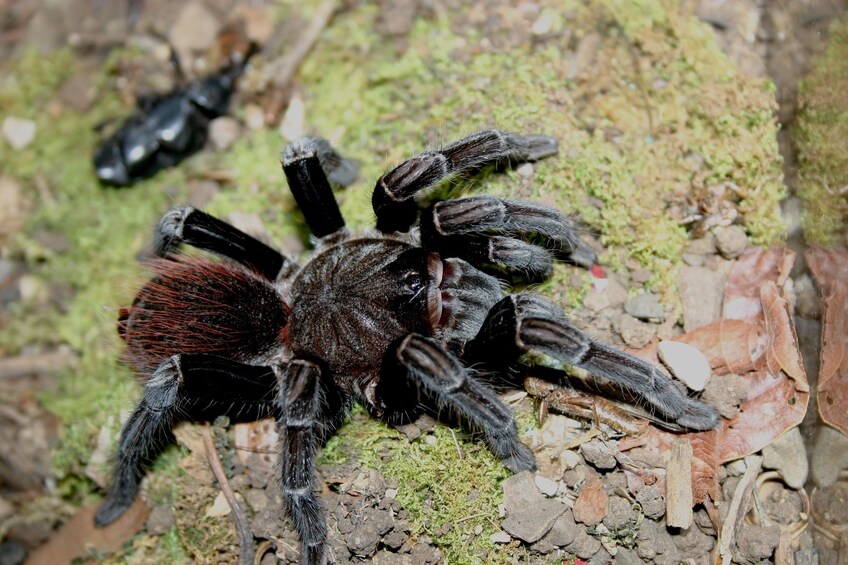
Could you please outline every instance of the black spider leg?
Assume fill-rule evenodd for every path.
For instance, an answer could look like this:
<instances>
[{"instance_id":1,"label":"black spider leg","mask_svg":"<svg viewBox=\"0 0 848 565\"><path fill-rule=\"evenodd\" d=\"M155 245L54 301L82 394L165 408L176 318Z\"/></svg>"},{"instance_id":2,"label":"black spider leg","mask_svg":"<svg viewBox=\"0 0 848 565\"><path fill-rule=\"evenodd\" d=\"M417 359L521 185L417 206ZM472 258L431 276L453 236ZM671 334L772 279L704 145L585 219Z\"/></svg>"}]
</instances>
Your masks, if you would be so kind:
<instances>
[{"instance_id":1,"label":"black spider leg","mask_svg":"<svg viewBox=\"0 0 848 565\"><path fill-rule=\"evenodd\" d=\"M549 277L552 270L552 253L540 245L532 244L516 238L523 234L536 234L543 237L555 250L567 254L573 262L590 269L597 260L595 253L579 239L565 216L556 209L530 202L504 200L491 196L476 196L437 202L423 211L421 219L422 246L436 251L444 257L459 257L477 265L501 265L510 270L523 272L531 281ZM492 231L505 234L496 236Z\"/></svg>"},{"instance_id":2,"label":"black spider leg","mask_svg":"<svg viewBox=\"0 0 848 565\"><path fill-rule=\"evenodd\" d=\"M297 264L274 249L227 223L206 213L191 207L177 207L165 213L161 219L155 231L155 254L163 257L173 254L184 243L235 260L265 278L272 281L286 277L299 268Z\"/></svg>"},{"instance_id":3,"label":"black spider leg","mask_svg":"<svg viewBox=\"0 0 848 565\"><path fill-rule=\"evenodd\" d=\"M123 427L120 438L117 462L111 485L106 498L95 514L95 523L99 526L108 525L125 512L135 498L148 465L173 441L172 428L174 421L197 415L196 409L205 410L214 408L216 415L228 415L258 419L274 414L274 392L276 388L276 379L271 367L246 365L208 354L183 354L173 356L163 362L146 382L142 398Z\"/></svg>"},{"instance_id":4,"label":"black spider leg","mask_svg":"<svg viewBox=\"0 0 848 565\"><path fill-rule=\"evenodd\" d=\"M335 430L336 425L327 426L327 422L332 420L332 414L328 414L327 395L321 379L321 367L309 361L296 359L278 371L278 396L277 401L281 448L282 493L286 500L288 509L302 540L301 564L310 565L326 563L326 523L320 499L315 490L315 459L318 448Z\"/></svg>"},{"instance_id":5,"label":"black spider leg","mask_svg":"<svg viewBox=\"0 0 848 565\"><path fill-rule=\"evenodd\" d=\"M477 336L467 344L463 356L466 361L503 366L512 363L525 353L543 354L598 375L632 393L657 412L660 417L690 430L706 430L715 428L719 422L718 412L712 407L684 395L668 377L650 364L638 358L595 341L569 323L558 308L536 294L517 294L505 297L492 308Z\"/></svg>"},{"instance_id":6,"label":"black spider leg","mask_svg":"<svg viewBox=\"0 0 848 565\"><path fill-rule=\"evenodd\" d=\"M383 232L408 231L415 221L418 211L414 198L417 193L434 185L449 175L478 168L499 161L533 161L553 155L558 151L558 143L554 138L540 135L522 135L491 129L475 133L438 150L421 153L402 163L378 179L372 197L372 205L377 217L377 229Z\"/></svg>"},{"instance_id":7,"label":"black spider leg","mask_svg":"<svg viewBox=\"0 0 848 565\"><path fill-rule=\"evenodd\" d=\"M333 174L345 161L338 156L326 141L317 138L301 137L288 145L284 150L281 162L290 189L303 215L310 230L316 237L321 238L339 232L346 226L334 195L327 174ZM352 180L349 172L340 171L341 180ZM325 172L321 164L334 168Z\"/></svg>"},{"instance_id":8,"label":"black spider leg","mask_svg":"<svg viewBox=\"0 0 848 565\"><path fill-rule=\"evenodd\" d=\"M482 433L491 452L501 460L507 468L515 472L537 469L533 452L520 441L517 427L512 413L491 388L474 377L460 361L436 340L413 333L395 343L388 351L384 360L384 375L377 387L377 396L389 413L393 410L393 397L388 391L397 388L397 383L383 382L390 375L396 379L405 376L419 391L424 397L460 416ZM400 410L408 408L408 399L399 401Z\"/></svg>"}]
</instances>

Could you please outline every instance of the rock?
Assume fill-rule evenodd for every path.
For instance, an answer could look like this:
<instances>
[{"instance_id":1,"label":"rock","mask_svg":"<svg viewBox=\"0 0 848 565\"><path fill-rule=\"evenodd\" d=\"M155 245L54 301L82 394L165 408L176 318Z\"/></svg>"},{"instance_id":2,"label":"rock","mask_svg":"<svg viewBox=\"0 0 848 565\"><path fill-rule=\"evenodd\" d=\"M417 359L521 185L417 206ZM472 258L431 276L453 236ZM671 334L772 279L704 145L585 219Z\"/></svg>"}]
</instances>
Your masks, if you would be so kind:
<instances>
[{"instance_id":1,"label":"rock","mask_svg":"<svg viewBox=\"0 0 848 565\"><path fill-rule=\"evenodd\" d=\"M808 458L800 429L796 426L779 437L763 449L763 467L779 471L785 483L793 489L801 489L806 482L809 472Z\"/></svg>"},{"instance_id":2,"label":"rock","mask_svg":"<svg viewBox=\"0 0 848 565\"><path fill-rule=\"evenodd\" d=\"M202 210L220 191L220 186L217 182L209 180L193 180L189 181L187 202L191 206Z\"/></svg>"},{"instance_id":3,"label":"rock","mask_svg":"<svg viewBox=\"0 0 848 565\"><path fill-rule=\"evenodd\" d=\"M146 529L148 534L153 535L162 535L172 528L175 522L175 518L173 509L167 506L157 506L153 508L146 521Z\"/></svg>"},{"instance_id":4,"label":"rock","mask_svg":"<svg viewBox=\"0 0 848 565\"><path fill-rule=\"evenodd\" d=\"M715 545L715 539L707 535L697 527L690 527L680 531L677 535L672 536L672 540L680 553L683 560L692 559L697 559L704 555L708 555Z\"/></svg>"},{"instance_id":5,"label":"rock","mask_svg":"<svg viewBox=\"0 0 848 565\"><path fill-rule=\"evenodd\" d=\"M529 162L522 164L516 168L516 173L520 176L524 178L529 178L533 176L534 170L533 164Z\"/></svg>"},{"instance_id":6,"label":"rock","mask_svg":"<svg viewBox=\"0 0 848 565\"><path fill-rule=\"evenodd\" d=\"M493 543L500 543L505 544L510 543L512 537L508 534L502 530L490 536L490 541Z\"/></svg>"},{"instance_id":7,"label":"rock","mask_svg":"<svg viewBox=\"0 0 848 565\"><path fill-rule=\"evenodd\" d=\"M579 454L572 450L564 450L559 456L561 467L564 471L571 470L583 461Z\"/></svg>"},{"instance_id":8,"label":"rock","mask_svg":"<svg viewBox=\"0 0 848 565\"><path fill-rule=\"evenodd\" d=\"M28 554L27 549L20 543L16 541L5 541L0 544L0 562L4 565L18 565L24 563Z\"/></svg>"},{"instance_id":9,"label":"rock","mask_svg":"<svg viewBox=\"0 0 848 565\"><path fill-rule=\"evenodd\" d=\"M584 443L580 447L581 454L586 461L599 469L606 470L616 468L617 462L614 453L606 444L599 440L595 439Z\"/></svg>"},{"instance_id":10,"label":"rock","mask_svg":"<svg viewBox=\"0 0 848 565\"><path fill-rule=\"evenodd\" d=\"M703 267L693 267L685 266L680 269L677 278L678 290L683 308L684 330L688 332L720 319L723 300L724 284L724 279L719 273Z\"/></svg>"},{"instance_id":11,"label":"rock","mask_svg":"<svg viewBox=\"0 0 848 565\"><path fill-rule=\"evenodd\" d=\"M603 485L599 478L594 478L587 481L583 487L574 503L572 511L575 520L590 526L599 524L608 513L609 497L603 489Z\"/></svg>"},{"instance_id":12,"label":"rock","mask_svg":"<svg viewBox=\"0 0 848 565\"><path fill-rule=\"evenodd\" d=\"M373 508L366 508L362 513L355 525L353 531L346 536L349 551L359 557L366 558L371 557L376 551L382 536L392 530L393 526L392 520L389 514Z\"/></svg>"},{"instance_id":13,"label":"rock","mask_svg":"<svg viewBox=\"0 0 848 565\"><path fill-rule=\"evenodd\" d=\"M695 239L689 241L684 251L685 254L700 255L711 255L716 253L716 249L715 240L712 234L707 234L707 237Z\"/></svg>"},{"instance_id":14,"label":"rock","mask_svg":"<svg viewBox=\"0 0 848 565\"><path fill-rule=\"evenodd\" d=\"M619 496L609 496L608 514L602 520L603 524L613 532L621 530L636 523L637 519L637 513L633 508L631 502L624 498Z\"/></svg>"},{"instance_id":15,"label":"rock","mask_svg":"<svg viewBox=\"0 0 848 565\"><path fill-rule=\"evenodd\" d=\"M628 298L628 292L624 285L622 285L615 277L609 277L607 286L605 290L611 307L618 307L624 305Z\"/></svg>"},{"instance_id":16,"label":"rock","mask_svg":"<svg viewBox=\"0 0 848 565\"><path fill-rule=\"evenodd\" d=\"M642 565L643 561L639 557L634 550L628 549L624 547L619 547L614 559L614 565Z\"/></svg>"},{"instance_id":17,"label":"rock","mask_svg":"<svg viewBox=\"0 0 848 565\"><path fill-rule=\"evenodd\" d=\"M724 375L713 375L708 381L701 399L717 409L722 417L729 419L733 418L738 412L739 406L748 397L748 383L744 378L736 374L731 373Z\"/></svg>"},{"instance_id":18,"label":"rock","mask_svg":"<svg viewBox=\"0 0 848 565\"><path fill-rule=\"evenodd\" d=\"M383 538L383 544L392 551L398 551L409 537L407 533L395 527L392 531Z\"/></svg>"},{"instance_id":19,"label":"rock","mask_svg":"<svg viewBox=\"0 0 848 565\"><path fill-rule=\"evenodd\" d=\"M209 139L214 148L219 151L223 151L230 148L239 137L240 133L240 126L238 120L230 116L221 116L212 120L209 125Z\"/></svg>"},{"instance_id":20,"label":"rock","mask_svg":"<svg viewBox=\"0 0 848 565\"><path fill-rule=\"evenodd\" d=\"M711 374L711 367L705 356L697 348L685 343L667 340L659 343L658 350L658 356L675 377L686 384L688 388L694 391L700 391L704 389Z\"/></svg>"},{"instance_id":21,"label":"rock","mask_svg":"<svg viewBox=\"0 0 848 565\"><path fill-rule=\"evenodd\" d=\"M673 542L664 524L648 520L642 523L637 535L637 554L644 560L655 560L655 562L674 563L675 558L678 558L676 563L679 563L679 552Z\"/></svg>"},{"instance_id":22,"label":"rock","mask_svg":"<svg viewBox=\"0 0 848 565\"><path fill-rule=\"evenodd\" d=\"M805 273L796 278L794 287L796 298L796 313L800 316L811 320L820 318L822 313L821 298L817 288L810 275Z\"/></svg>"},{"instance_id":23,"label":"rock","mask_svg":"<svg viewBox=\"0 0 848 565\"><path fill-rule=\"evenodd\" d=\"M589 559L601 549L601 542L588 534L584 529L579 528L573 542L565 546L565 550L577 556L582 559Z\"/></svg>"},{"instance_id":24,"label":"rock","mask_svg":"<svg viewBox=\"0 0 848 565\"><path fill-rule=\"evenodd\" d=\"M263 129L265 126L265 117L263 109L255 104L247 104L244 108L244 122L248 129L252 131L257 131Z\"/></svg>"},{"instance_id":25,"label":"rock","mask_svg":"<svg viewBox=\"0 0 848 565\"><path fill-rule=\"evenodd\" d=\"M737 225L731 225L726 227L720 226L715 228L713 232L715 236L716 246L720 254L727 259L732 259L740 256L747 247L749 242L748 237L743 228Z\"/></svg>"},{"instance_id":26,"label":"rock","mask_svg":"<svg viewBox=\"0 0 848 565\"><path fill-rule=\"evenodd\" d=\"M572 511L567 510L559 517L550 530L540 541L559 547L565 546L573 542L578 532L582 528L578 526L573 517Z\"/></svg>"},{"instance_id":27,"label":"rock","mask_svg":"<svg viewBox=\"0 0 848 565\"><path fill-rule=\"evenodd\" d=\"M541 493L537 487L532 473L526 471L514 475L505 481L503 485L504 493L504 500L507 516L502 524L502 528L512 536L529 543L535 542L548 532L559 517L567 508L563 503L557 500L548 498Z\"/></svg>"},{"instance_id":28,"label":"rock","mask_svg":"<svg viewBox=\"0 0 848 565\"><path fill-rule=\"evenodd\" d=\"M628 346L636 349L640 349L648 345L656 334L657 330L656 326L642 322L629 314L623 312L616 320L615 326L622 339Z\"/></svg>"},{"instance_id":29,"label":"rock","mask_svg":"<svg viewBox=\"0 0 848 565\"><path fill-rule=\"evenodd\" d=\"M625 311L635 318L642 320L662 321L665 317L664 307L659 303L657 296L652 293L648 292L631 297L625 304Z\"/></svg>"},{"instance_id":30,"label":"rock","mask_svg":"<svg viewBox=\"0 0 848 565\"><path fill-rule=\"evenodd\" d=\"M636 500L641 506L643 514L647 517L656 520L660 519L665 513L665 501L659 489L655 486L645 486L640 489L636 495Z\"/></svg>"},{"instance_id":31,"label":"rock","mask_svg":"<svg viewBox=\"0 0 848 565\"><path fill-rule=\"evenodd\" d=\"M610 300L605 290L599 290L592 288L587 294L583 302L583 305L590 310L594 312L599 312L609 307L610 305Z\"/></svg>"},{"instance_id":32,"label":"rock","mask_svg":"<svg viewBox=\"0 0 848 565\"><path fill-rule=\"evenodd\" d=\"M763 560L771 557L780 540L780 528L777 524L769 526L750 525L746 524L738 531L736 539L736 544L737 552L734 552L735 561L743 563L757 563Z\"/></svg>"},{"instance_id":33,"label":"rock","mask_svg":"<svg viewBox=\"0 0 848 565\"><path fill-rule=\"evenodd\" d=\"M171 28L168 35L169 40L175 51L179 53L182 65L186 63L192 52L201 52L210 48L215 42L220 26L218 19L207 7L205 3L199 0L195 0L184 5ZM190 64L183 67L190 68Z\"/></svg>"},{"instance_id":34,"label":"rock","mask_svg":"<svg viewBox=\"0 0 848 565\"><path fill-rule=\"evenodd\" d=\"M638 284L643 284L650 280L653 274L648 270L640 267L641 268L637 268L630 273L630 277L632 281Z\"/></svg>"},{"instance_id":35,"label":"rock","mask_svg":"<svg viewBox=\"0 0 848 565\"><path fill-rule=\"evenodd\" d=\"M848 469L848 438L837 430L827 426L822 426L816 436L813 449L811 465L812 477L817 486L822 488L832 485L837 479L842 470Z\"/></svg>"},{"instance_id":36,"label":"rock","mask_svg":"<svg viewBox=\"0 0 848 565\"><path fill-rule=\"evenodd\" d=\"M2 133L7 142L16 150L20 150L26 147L33 141L36 131L36 125L33 121L26 119L9 116L4 119L2 126Z\"/></svg>"},{"instance_id":37,"label":"rock","mask_svg":"<svg viewBox=\"0 0 848 565\"><path fill-rule=\"evenodd\" d=\"M552 497L556 495L558 488L558 483L550 479L539 474L534 475L534 481L537 487L541 493L548 497Z\"/></svg>"}]
</instances>

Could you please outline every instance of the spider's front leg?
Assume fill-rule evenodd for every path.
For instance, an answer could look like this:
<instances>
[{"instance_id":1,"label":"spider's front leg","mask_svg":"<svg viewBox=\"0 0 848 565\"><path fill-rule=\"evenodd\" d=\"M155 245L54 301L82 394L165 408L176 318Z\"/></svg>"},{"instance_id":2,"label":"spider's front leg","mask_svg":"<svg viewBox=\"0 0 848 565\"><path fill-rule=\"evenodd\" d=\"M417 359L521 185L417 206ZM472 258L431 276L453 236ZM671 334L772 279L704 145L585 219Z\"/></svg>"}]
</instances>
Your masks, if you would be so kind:
<instances>
[{"instance_id":1,"label":"spider's front leg","mask_svg":"<svg viewBox=\"0 0 848 565\"><path fill-rule=\"evenodd\" d=\"M496 266L523 273L528 279L537 280L549 277L552 270L552 253L544 247L518 239L525 234L535 234L543 237L552 250L563 253L573 262L586 268L591 268L597 259L594 251L579 239L575 230L564 215L556 209L527 201L512 201L484 195L438 202L427 208L421 216L421 231L422 243L426 248L434 250L444 257L458 257L483 268Z\"/></svg>"},{"instance_id":2,"label":"spider's front leg","mask_svg":"<svg viewBox=\"0 0 848 565\"><path fill-rule=\"evenodd\" d=\"M377 229L383 232L408 231L416 220L417 207L413 197L418 193L434 185L449 175L476 169L488 164L504 161L512 162L533 161L553 155L558 151L558 143L554 138L540 135L521 135L493 129L478 132L435 151L424 152L402 163L378 179L372 197L372 205L377 216Z\"/></svg>"},{"instance_id":3,"label":"spider's front leg","mask_svg":"<svg viewBox=\"0 0 848 565\"><path fill-rule=\"evenodd\" d=\"M124 513L134 500L147 467L173 439L172 428L176 418L192 411L199 404L219 403L221 414L247 412L256 419L273 414L273 392L277 383L270 367L244 365L217 356L202 354L181 354L167 359L155 370L145 384L143 396L122 429L115 471L106 499L96 512L95 523L99 526L108 525Z\"/></svg>"},{"instance_id":4,"label":"spider's front leg","mask_svg":"<svg viewBox=\"0 0 848 565\"><path fill-rule=\"evenodd\" d=\"M719 426L719 415L716 409L684 395L667 376L645 361L595 341L569 323L558 308L540 296L531 294L518 294L505 297L492 308L476 338L466 345L464 357L470 362L493 363L503 366L511 364L525 353L545 354L564 363L579 367L604 378L635 395L664 419L691 430L709 430Z\"/></svg>"},{"instance_id":5,"label":"spider's front leg","mask_svg":"<svg viewBox=\"0 0 848 565\"><path fill-rule=\"evenodd\" d=\"M376 391L378 399L385 404L390 413L393 409L393 391L399 388L398 383L389 380L405 377L412 386L440 407L457 414L482 433L490 450L513 472L536 469L537 465L532 451L520 441L516 424L511 411L486 384L476 379L466 367L437 340L416 334L410 334L393 345L386 354L381 380ZM399 409L404 409L408 404L408 398L400 401Z\"/></svg>"},{"instance_id":6,"label":"spider's front leg","mask_svg":"<svg viewBox=\"0 0 848 565\"><path fill-rule=\"evenodd\" d=\"M155 230L155 254L161 257L166 257L176 252L183 243L197 248L209 251L238 262L268 280L272 281L286 277L297 269L297 264L274 249L231 225L202 211L187 206L172 209L164 214Z\"/></svg>"}]
</instances>

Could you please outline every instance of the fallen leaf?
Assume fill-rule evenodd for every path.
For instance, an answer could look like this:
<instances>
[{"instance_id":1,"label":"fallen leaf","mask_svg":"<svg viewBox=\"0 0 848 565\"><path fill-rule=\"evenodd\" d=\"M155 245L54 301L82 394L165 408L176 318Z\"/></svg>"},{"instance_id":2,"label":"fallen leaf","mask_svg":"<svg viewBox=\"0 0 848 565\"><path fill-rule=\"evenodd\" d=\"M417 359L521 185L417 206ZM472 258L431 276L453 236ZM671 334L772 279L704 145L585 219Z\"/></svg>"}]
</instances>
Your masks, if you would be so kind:
<instances>
[{"instance_id":1,"label":"fallen leaf","mask_svg":"<svg viewBox=\"0 0 848 565\"><path fill-rule=\"evenodd\" d=\"M775 245L768 249L750 248L737 259L729 274L725 290L723 310L723 318L741 320L756 324L762 317L762 307L760 299L760 287L764 281L771 280L779 287L783 286L794 262L795 253L781 245Z\"/></svg>"},{"instance_id":2,"label":"fallen leaf","mask_svg":"<svg viewBox=\"0 0 848 565\"><path fill-rule=\"evenodd\" d=\"M742 374L755 369L762 362L766 346L765 333L759 331L758 326L742 320L722 319L688 333L674 337L674 341L679 341L694 346L706 356L715 374L722 374L731 373Z\"/></svg>"},{"instance_id":3,"label":"fallen leaf","mask_svg":"<svg viewBox=\"0 0 848 565\"><path fill-rule=\"evenodd\" d=\"M818 402L819 412L823 421L848 435L848 412L845 408L848 397L848 249L843 246L837 246L826 249L814 247L806 252L806 259L824 298L824 309L818 385Z\"/></svg>"},{"instance_id":4,"label":"fallen leaf","mask_svg":"<svg viewBox=\"0 0 848 565\"><path fill-rule=\"evenodd\" d=\"M141 529L150 511L141 499L137 498L124 514L111 524L103 528L97 528L94 524L94 515L99 504L93 504L82 508L43 544L32 553L27 561L27 565L62 565L92 552L103 553L111 553L117 550Z\"/></svg>"}]
</instances>

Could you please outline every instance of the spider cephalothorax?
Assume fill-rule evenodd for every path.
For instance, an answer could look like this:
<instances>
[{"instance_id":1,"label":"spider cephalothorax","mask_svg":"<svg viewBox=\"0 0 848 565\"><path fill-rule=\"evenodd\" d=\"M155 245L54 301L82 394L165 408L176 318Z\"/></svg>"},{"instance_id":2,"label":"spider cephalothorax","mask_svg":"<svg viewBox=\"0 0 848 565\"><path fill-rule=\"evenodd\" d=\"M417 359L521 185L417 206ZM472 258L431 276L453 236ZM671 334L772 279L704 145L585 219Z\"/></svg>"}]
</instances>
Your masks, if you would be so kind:
<instances>
[{"instance_id":1,"label":"spider cephalothorax","mask_svg":"<svg viewBox=\"0 0 848 565\"><path fill-rule=\"evenodd\" d=\"M212 216L191 208L178 208L166 213L158 226L154 278L144 286L132 306L121 311L118 330L127 344L129 362L145 376L144 396L122 430L114 482L95 519L101 525L110 523L125 511L135 497L147 463L160 452L176 418L191 414L195 406L251 417L276 416L281 432L282 491L303 543L303 564L326 562L326 526L313 483L315 452L335 431L355 400L373 415L391 422L402 421L429 407L448 410L481 433L491 451L513 472L537 467L532 452L521 442L511 413L480 375L506 373L526 354L550 356L566 364L582 367L636 396L663 420L694 430L712 429L719 422L716 410L682 394L666 376L648 363L592 340L568 322L560 309L536 293L504 294L501 276L519 274L532 281L549 275L554 255L569 255L576 263L592 265L594 258L559 211L532 203L479 196L436 202L420 212L414 196L449 175L491 163L535 160L557 153L556 141L546 136L523 136L489 129L410 159L378 179L373 198L378 228L371 234L354 238L347 231L328 182L336 168L346 164L324 141L304 138L290 145L283 154L283 167L291 189L316 240L318 248L303 266ZM178 255L181 243L222 255L224 262Z\"/></svg>"}]
</instances>

